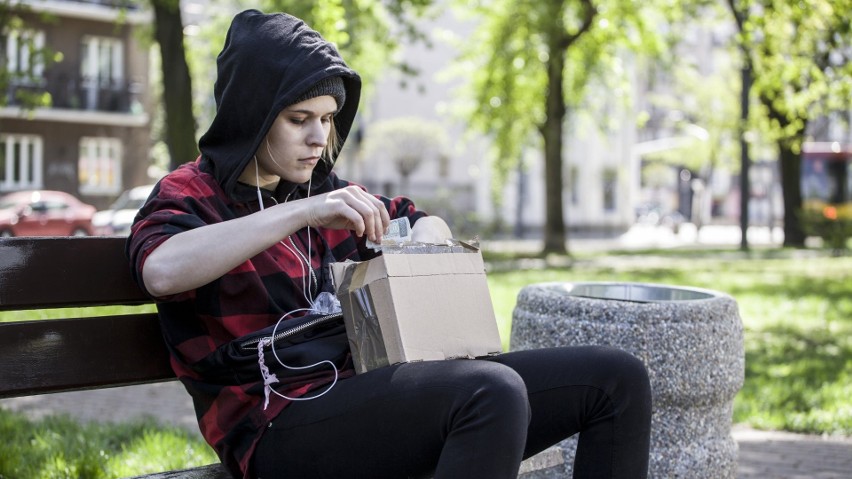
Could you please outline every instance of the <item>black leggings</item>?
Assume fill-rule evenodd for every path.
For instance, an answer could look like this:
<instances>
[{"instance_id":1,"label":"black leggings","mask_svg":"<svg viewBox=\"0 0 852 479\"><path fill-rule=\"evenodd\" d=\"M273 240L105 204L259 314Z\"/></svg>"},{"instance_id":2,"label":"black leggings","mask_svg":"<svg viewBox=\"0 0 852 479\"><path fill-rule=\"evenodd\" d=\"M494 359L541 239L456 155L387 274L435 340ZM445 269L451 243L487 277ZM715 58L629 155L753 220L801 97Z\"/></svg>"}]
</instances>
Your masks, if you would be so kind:
<instances>
[{"instance_id":1,"label":"black leggings","mask_svg":"<svg viewBox=\"0 0 852 479\"><path fill-rule=\"evenodd\" d=\"M649 448L651 395L647 371L638 359L617 349L593 346L542 349L506 353L487 360L454 360L418 362L385 367L338 382L329 393L317 399L292 403L272 422L258 445L253 462L257 477L263 479L286 478L394 478L423 477L476 479L516 478L521 461L580 431L574 470L574 478L644 478L647 474Z\"/></svg>"}]
</instances>

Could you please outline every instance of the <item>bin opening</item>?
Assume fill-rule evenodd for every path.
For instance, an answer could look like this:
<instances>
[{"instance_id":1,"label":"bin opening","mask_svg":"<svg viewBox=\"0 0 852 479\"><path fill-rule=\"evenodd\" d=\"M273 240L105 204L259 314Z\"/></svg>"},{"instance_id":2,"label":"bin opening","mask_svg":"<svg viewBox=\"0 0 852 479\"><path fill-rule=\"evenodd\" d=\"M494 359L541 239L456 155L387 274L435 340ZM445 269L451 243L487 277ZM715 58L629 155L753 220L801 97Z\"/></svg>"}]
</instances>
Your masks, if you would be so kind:
<instances>
[{"instance_id":1,"label":"bin opening","mask_svg":"<svg viewBox=\"0 0 852 479\"><path fill-rule=\"evenodd\" d=\"M563 286L569 295L594 299L603 299L647 303L653 302L709 299L713 297L712 293L700 290L660 285L635 283L567 283Z\"/></svg>"}]
</instances>

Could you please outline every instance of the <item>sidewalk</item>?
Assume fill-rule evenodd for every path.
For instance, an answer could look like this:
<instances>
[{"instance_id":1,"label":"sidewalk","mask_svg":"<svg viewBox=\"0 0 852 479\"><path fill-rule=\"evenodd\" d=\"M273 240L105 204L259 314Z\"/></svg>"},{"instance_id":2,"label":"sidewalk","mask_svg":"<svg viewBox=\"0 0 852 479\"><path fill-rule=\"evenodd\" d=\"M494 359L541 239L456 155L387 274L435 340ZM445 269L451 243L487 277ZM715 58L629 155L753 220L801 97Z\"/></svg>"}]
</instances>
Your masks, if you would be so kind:
<instances>
[{"instance_id":1,"label":"sidewalk","mask_svg":"<svg viewBox=\"0 0 852 479\"><path fill-rule=\"evenodd\" d=\"M818 436L803 435L774 431L758 431L736 425L733 429L733 435L739 446L738 479L831 479L852 478L852 438L825 438Z\"/></svg>"},{"instance_id":2,"label":"sidewalk","mask_svg":"<svg viewBox=\"0 0 852 479\"><path fill-rule=\"evenodd\" d=\"M622 234L585 234L569 233L567 241L570 252L600 252L614 250L660 249L681 247L698 248L729 247L735 250L741 245L741 229L736 225L705 225L700 230L688 223L683 225L676 234L668 227L636 224ZM491 241L481 241L483 251L501 252L506 251L526 253L538 253L544 245L540 239L503 239ZM783 231L779 228L771 229L765 226L751 226L748 231L747 236L749 247L781 246L783 242Z\"/></svg>"},{"instance_id":3,"label":"sidewalk","mask_svg":"<svg viewBox=\"0 0 852 479\"><path fill-rule=\"evenodd\" d=\"M178 425L196 433L197 429L190 399L179 383L174 381L157 384L7 399L0 400L0 408L22 412L32 418L39 418L49 414L66 413L80 420L119 422L143 417L153 413L162 424ZM782 432L758 431L742 426L734 426L732 435L739 445L739 462L737 479L852 479L852 438L826 438Z\"/></svg>"}]
</instances>

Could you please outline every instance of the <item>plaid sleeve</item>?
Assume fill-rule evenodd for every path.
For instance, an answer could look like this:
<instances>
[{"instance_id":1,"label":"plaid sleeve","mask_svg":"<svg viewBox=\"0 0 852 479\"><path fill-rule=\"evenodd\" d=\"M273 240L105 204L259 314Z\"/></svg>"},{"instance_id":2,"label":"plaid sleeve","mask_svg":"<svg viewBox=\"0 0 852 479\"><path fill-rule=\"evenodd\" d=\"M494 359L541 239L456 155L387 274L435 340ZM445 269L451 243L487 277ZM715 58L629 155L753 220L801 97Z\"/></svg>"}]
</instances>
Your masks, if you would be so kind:
<instances>
[{"instance_id":1,"label":"plaid sleeve","mask_svg":"<svg viewBox=\"0 0 852 479\"><path fill-rule=\"evenodd\" d=\"M133 278L149 296L142 280L142 271L146 259L157 247L173 235L221 220L221 209L214 206L219 203L215 189L196 177L186 181L186 175L179 171L161 179L151 196L136 216L127 243L127 255L129 259ZM177 298L155 298L161 300Z\"/></svg>"}]
</instances>

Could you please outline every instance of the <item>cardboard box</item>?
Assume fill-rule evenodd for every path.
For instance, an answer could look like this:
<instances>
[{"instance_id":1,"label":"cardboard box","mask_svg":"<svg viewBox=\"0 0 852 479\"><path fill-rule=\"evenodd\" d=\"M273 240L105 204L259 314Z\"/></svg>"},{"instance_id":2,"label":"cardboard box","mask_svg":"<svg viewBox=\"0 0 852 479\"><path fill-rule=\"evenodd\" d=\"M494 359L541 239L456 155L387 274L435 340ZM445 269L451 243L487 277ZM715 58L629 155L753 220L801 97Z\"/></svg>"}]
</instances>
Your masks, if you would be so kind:
<instances>
[{"instance_id":1,"label":"cardboard box","mask_svg":"<svg viewBox=\"0 0 852 479\"><path fill-rule=\"evenodd\" d=\"M501 352L502 346L486 280L484 265L480 251L470 252L423 254L385 254L369 261L336 263L331 266L337 293L342 308L357 374L383 366L413 361L479 357Z\"/></svg>"}]
</instances>

